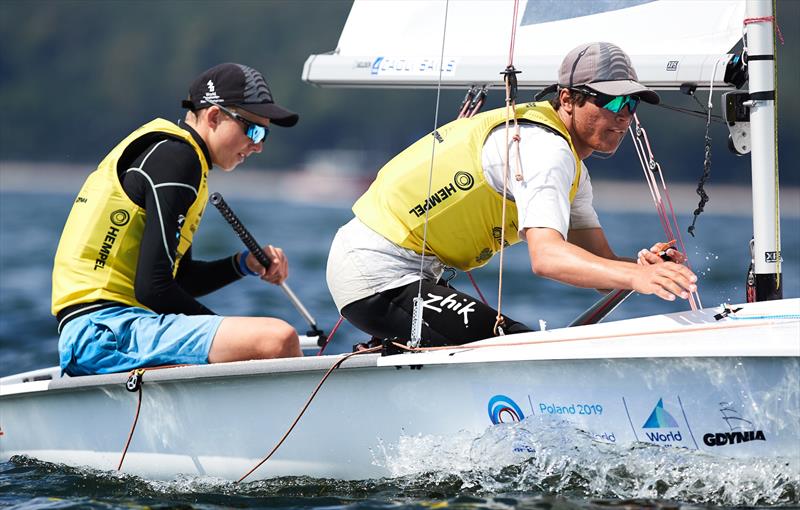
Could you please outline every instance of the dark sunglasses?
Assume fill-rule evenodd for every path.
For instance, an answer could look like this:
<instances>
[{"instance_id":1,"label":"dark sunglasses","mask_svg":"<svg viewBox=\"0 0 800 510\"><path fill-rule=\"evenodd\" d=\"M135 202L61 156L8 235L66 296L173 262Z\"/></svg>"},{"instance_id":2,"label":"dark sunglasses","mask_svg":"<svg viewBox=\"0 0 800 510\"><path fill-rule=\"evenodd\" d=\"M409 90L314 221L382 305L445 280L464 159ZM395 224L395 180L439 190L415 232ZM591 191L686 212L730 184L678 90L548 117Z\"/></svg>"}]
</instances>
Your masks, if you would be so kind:
<instances>
[{"instance_id":1,"label":"dark sunglasses","mask_svg":"<svg viewBox=\"0 0 800 510\"><path fill-rule=\"evenodd\" d=\"M244 124L245 132L246 136L254 143L259 143L265 140L269 133L269 128L265 126L249 121L237 113L230 110L219 104L213 103L217 106L225 113L232 118L241 122Z\"/></svg>"},{"instance_id":2,"label":"dark sunglasses","mask_svg":"<svg viewBox=\"0 0 800 510\"><path fill-rule=\"evenodd\" d=\"M629 95L615 96L604 94L588 88L581 87L570 89L596 98L596 104L601 107L606 109L614 113L619 113L627 105L631 115L635 113L637 107L640 102L640 98L635 95Z\"/></svg>"}]
</instances>

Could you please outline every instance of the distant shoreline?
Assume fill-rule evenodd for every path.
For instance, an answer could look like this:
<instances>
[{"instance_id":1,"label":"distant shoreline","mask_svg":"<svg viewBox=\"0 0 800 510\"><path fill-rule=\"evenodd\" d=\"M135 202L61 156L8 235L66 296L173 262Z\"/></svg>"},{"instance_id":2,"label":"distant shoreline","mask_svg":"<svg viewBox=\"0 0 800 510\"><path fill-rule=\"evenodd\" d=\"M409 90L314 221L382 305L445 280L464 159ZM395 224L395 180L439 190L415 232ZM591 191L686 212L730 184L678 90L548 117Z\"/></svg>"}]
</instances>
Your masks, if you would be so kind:
<instances>
[{"instance_id":1,"label":"distant shoreline","mask_svg":"<svg viewBox=\"0 0 800 510\"><path fill-rule=\"evenodd\" d=\"M352 204L369 184L369 177L349 172L336 172L328 169L273 172L243 168L235 170L234 176L212 171L209 181L212 189L226 196L253 199L270 199L346 207ZM92 169L86 165L18 162L0 162L0 193L12 192L23 193L76 193L82 182ZM621 212L649 212L655 210L647 185L640 179L625 181L604 180L596 177L592 180L596 208L600 211ZM715 184L711 181L705 188L710 200L704 213L718 215L749 216L752 200L751 189L744 185ZM696 184L680 183L667 184L676 214L690 214L697 206ZM800 218L800 187L781 187L781 213L784 218Z\"/></svg>"}]
</instances>

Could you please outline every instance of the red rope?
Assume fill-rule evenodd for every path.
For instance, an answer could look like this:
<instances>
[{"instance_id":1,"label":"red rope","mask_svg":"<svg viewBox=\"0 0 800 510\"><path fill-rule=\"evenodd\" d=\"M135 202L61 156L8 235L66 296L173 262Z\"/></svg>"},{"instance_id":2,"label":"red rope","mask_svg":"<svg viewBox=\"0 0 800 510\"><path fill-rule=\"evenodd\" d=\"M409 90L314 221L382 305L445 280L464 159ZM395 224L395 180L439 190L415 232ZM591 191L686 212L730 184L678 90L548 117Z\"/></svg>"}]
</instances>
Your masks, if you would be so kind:
<instances>
[{"instance_id":1,"label":"red rope","mask_svg":"<svg viewBox=\"0 0 800 510\"><path fill-rule=\"evenodd\" d=\"M488 306L488 303L486 299L479 288L471 273L471 271L467 271L466 273L473 285L483 303Z\"/></svg>"},{"instance_id":2,"label":"red rope","mask_svg":"<svg viewBox=\"0 0 800 510\"><path fill-rule=\"evenodd\" d=\"M120 471L133 436L139 417L142 400L142 392L143 378L146 371L180 367L185 366L190 366L187 364L176 364L174 365L167 365L155 367L135 369L130 371L130 377L138 372L138 376L140 377L138 389L138 399L136 411L134 419L124 448L121 457L117 470Z\"/></svg>"},{"instance_id":3,"label":"red rope","mask_svg":"<svg viewBox=\"0 0 800 510\"><path fill-rule=\"evenodd\" d=\"M511 36L509 53L508 66L513 66L513 58L515 47L515 38L517 22L518 8L519 1L515 0L514 5L514 12L512 24L512 29Z\"/></svg>"},{"instance_id":4,"label":"red rope","mask_svg":"<svg viewBox=\"0 0 800 510\"><path fill-rule=\"evenodd\" d=\"M653 154L646 131L639 121L637 114L633 114L634 129L633 123L629 128L630 133L654 202L658 216L668 240L677 238L680 250L686 258L685 263L691 269L686 248L678 226L678 222L663 173ZM689 303L692 310L702 307L698 290L689 294ZM669 208L669 214L660 193L658 184L656 180L655 173L659 175L661 187L664 197Z\"/></svg>"},{"instance_id":5,"label":"red rope","mask_svg":"<svg viewBox=\"0 0 800 510\"><path fill-rule=\"evenodd\" d=\"M123 463L135 430L139 415L142 401L142 388L140 383L138 390L138 401L134 420L130 431L118 465L117 470L120 471Z\"/></svg>"},{"instance_id":6,"label":"red rope","mask_svg":"<svg viewBox=\"0 0 800 510\"><path fill-rule=\"evenodd\" d=\"M343 321L345 319L340 315L339 319L333 328L330 334L321 348L317 354L317 356L321 356L327 346L330 342L334 336L337 330Z\"/></svg>"},{"instance_id":7,"label":"red rope","mask_svg":"<svg viewBox=\"0 0 800 510\"><path fill-rule=\"evenodd\" d=\"M743 22L744 26L755 23L769 22L773 23L775 30L778 39L783 46L784 42L784 38L783 37L775 16L765 16L761 17L744 18Z\"/></svg>"},{"instance_id":8,"label":"red rope","mask_svg":"<svg viewBox=\"0 0 800 510\"><path fill-rule=\"evenodd\" d=\"M336 361L321 379L288 429L282 437L267 455L266 457L257 464L249 471L239 479L236 483L240 483L268 460L274 454L287 438L299 421L326 380L336 368L337 368L346 360L355 355L366 354L376 352L382 349L382 345L372 348L347 354Z\"/></svg>"}]
</instances>

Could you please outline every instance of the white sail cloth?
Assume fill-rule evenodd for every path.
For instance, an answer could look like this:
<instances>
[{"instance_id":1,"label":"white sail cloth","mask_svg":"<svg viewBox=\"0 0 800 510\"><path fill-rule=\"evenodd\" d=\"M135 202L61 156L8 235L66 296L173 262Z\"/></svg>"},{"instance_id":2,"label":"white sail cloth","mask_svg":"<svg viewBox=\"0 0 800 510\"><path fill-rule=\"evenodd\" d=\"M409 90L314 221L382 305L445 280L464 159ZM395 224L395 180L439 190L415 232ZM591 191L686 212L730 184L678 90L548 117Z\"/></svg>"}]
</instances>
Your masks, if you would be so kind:
<instances>
[{"instance_id":1,"label":"white sail cloth","mask_svg":"<svg viewBox=\"0 0 800 510\"><path fill-rule=\"evenodd\" d=\"M591 2L566 2L554 0L520 0L517 22L514 60L521 88L541 88L554 82L561 59L568 51L582 42L607 41L618 45L630 55L641 82L655 88L675 88L688 81L706 86L715 74L714 87L722 86L723 65L715 73L714 66L728 62L727 54L741 38L745 5L743 0L597 0ZM452 87L502 83L500 72L507 65L514 12L514 0L355 0L335 50L328 54L311 55L304 66L303 79L314 84L337 86L432 87L438 83L440 60L443 86Z\"/></svg>"}]
</instances>

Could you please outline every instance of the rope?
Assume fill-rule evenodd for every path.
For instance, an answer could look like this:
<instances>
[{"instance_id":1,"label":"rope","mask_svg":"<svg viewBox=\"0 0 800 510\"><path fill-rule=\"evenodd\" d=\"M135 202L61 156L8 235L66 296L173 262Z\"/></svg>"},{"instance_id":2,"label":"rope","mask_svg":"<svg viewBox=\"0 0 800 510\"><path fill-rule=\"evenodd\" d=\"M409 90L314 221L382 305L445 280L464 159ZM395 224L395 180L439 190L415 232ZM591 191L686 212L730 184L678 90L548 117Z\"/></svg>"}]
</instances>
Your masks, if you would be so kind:
<instances>
[{"instance_id":1,"label":"rope","mask_svg":"<svg viewBox=\"0 0 800 510\"><path fill-rule=\"evenodd\" d=\"M780 223L780 203L779 180L778 153L778 114L779 110L778 99L778 64L777 45L773 37L773 54L774 58L773 71L773 80L775 93L774 100L774 143L773 147L774 153L774 160L775 204L774 219L776 246L777 255L776 264L776 288L781 289L781 265L782 261L781 252ZM770 16L774 24L778 38L783 46L784 41L775 16ZM776 12L776 0L773 0L773 12Z\"/></svg>"},{"instance_id":2,"label":"rope","mask_svg":"<svg viewBox=\"0 0 800 510\"><path fill-rule=\"evenodd\" d=\"M272 456L285 441L306 411L313 400L324 383L334 370L338 368L342 363L351 357L356 355L372 353L382 349L382 345L372 348L347 354L342 357L338 360L329 368L310 395L306 402L288 429L285 433L264 459L257 464L239 479L235 483L240 483L251 474L272 457Z\"/></svg>"},{"instance_id":3,"label":"rope","mask_svg":"<svg viewBox=\"0 0 800 510\"><path fill-rule=\"evenodd\" d=\"M461 107L457 116L457 119L465 118L470 116L469 114L470 106L472 102L475 98L476 90L476 86L471 86L467 92L463 101Z\"/></svg>"},{"instance_id":4,"label":"rope","mask_svg":"<svg viewBox=\"0 0 800 510\"><path fill-rule=\"evenodd\" d=\"M696 192L700 197L699 205L693 212L693 219L692 223L688 228L688 233L694 237L695 224L700 214L704 211L704 206L708 203L709 198L703 187L710 177L711 167L711 158L712 140L710 136L710 128L713 105L712 99L713 95L713 85L717 70L721 60L718 60L712 69L707 106L707 118L704 139L704 150L703 173L697 187Z\"/></svg>"},{"instance_id":5,"label":"rope","mask_svg":"<svg viewBox=\"0 0 800 510\"><path fill-rule=\"evenodd\" d=\"M138 420L140 412L142 400L142 394L141 377L143 377L145 370L139 369L130 372L132 373L128 380L135 375L139 377L137 390L138 394L138 400L134 419L118 465L117 471L120 471L133 436Z\"/></svg>"},{"instance_id":6,"label":"rope","mask_svg":"<svg viewBox=\"0 0 800 510\"><path fill-rule=\"evenodd\" d=\"M339 319L331 331L331 332L317 354L317 356L321 356L325 349L332 339L334 335L345 318L341 314Z\"/></svg>"},{"instance_id":7,"label":"rope","mask_svg":"<svg viewBox=\"0 0 800 510\"><path fill-rule=\"evenodd\" d=\"M131 371L129 377L126 381L126 389L131 392L138 391L138 398L135 416L117 468L117 471L120 471L133 436L139 417L142 401L142 387L144 374L147 371L187 366L182 364L177 364L173 365L167 365L156 367L135 369Z\"/></svg>"},{"instance_id":8,"label":"rope","mask_svg":"<svg viewBox=\"0 0 800 510\"><path fill-rule=\"evenodd\" d=\"M471 271L467 271L466 273L473 285L483 303L488 306L488 303L477 284L477 283L471 273Z\"/></svg>"},{"instance_id":9,"label":"rope","mask_svg":"<svg viewBox=\"0 0 800 510\"><path fill-rule=\"evenodd\" d=\"M513 65L517 18L519 2L515 0L507 67L503 73L505 77L506 103L505 135L506 141L505 145L506 149L504 161L501 224L499 259L498 290L497 316L493 331L495 335L503 335L502 295L506 219L508 184L508 176L510 172L510 161L511 139L516 144L517 158L515 170L515 177L518 182L523 179L521 167L521 156L519 146L520 138L520 127L515 116L516 76L516 72ZM511 119L513 120L515 134L510 138L510 129Z\"/></svg>"},{"instance_id":10,"label":"rope","mask_svg":"<svg viewBox=\"0 0 800 510\"><path fill-rule=\"evenodd\" d=\"M635 132L633 125L629 126L629 131L647 183L656 209L667 239L677 239L681 250L687 257L686 264L691 269L686 248L678 226L678 222L660 164L655 159L646 131L637 117L634 113ZM692 311L702 307L699 292L695 291L689 294L689 303ZM669 208L668 214L655 176L656 172L659 176L660 182L664 197Z\"/></svg>"},{"instance_id":11,"label":"rope","mask_svg":"<svg viewBox=\"0 0 800 510\"><path fill-rule=\"evenodd\" d=\"M479 87L477 85L473 85L469 89L459 110L457 117L457 119L466 118L470 118L479 112L483 105L487 96L487 89L486 85Z\"/></svg>"},{"instance_id":12,"label":"rope","mask_svg":"<svg viewBox=\"0 0 800 510\"><path fill-rule=\"evenodd\" d=\"M800 319L800 314L778 314L774 315L745 316L728 315L726 318L736 320L749 320L772 319L778 320L793 319L795 320Z\"/></svg>"},{"instance_id":13,"label":"rope","mask_svg":"<svg viewBox=\"0 0 800 510\"><path fill-rule=\"evenodd\" d=\"M774 15L773 16L769 16L746 18L743 21L744 26L755 23L768 22L773 23L775 32L782 46L784 43L784 39L776 18ZM776 9L776 2L773 0L773 13Z\"/></svg>"},{"instance_id":14,"label":"rope","mask_svg":"<svg viewBox=\"0 0 800 510\"><path fill-rule=\"evenodd\" d=\"M688 116L700 118L706 120L709 116L708 111L703 111L691 110L687 108L671 105L664 103L660 103L654 106L684 114ZM712 122L727 125L727 123L722 119L721 115L710 115ZM693 94L690 96L696 100L696 96Z\"/></svg>"},{"instance_id":15,"label":"rope","mask_svg":"<svg viewBox=\"0 0 800 510\"><path fill-rule=\"evenodd\" d=\"M415 346L419 345L421 338L421 328L423 308L422 303L422 283L424 276L424 260L427 243L427 238L429 218L429 207L425 206L425 217L423 231L423 239L420 257L419 281L417 298L414 301L414 307L412 321L411 344ZM440 55L434 122L432 134L432 140L429 176L427 192L427 196L431 196L435 150L437 141L440 137L437 131L440 101L442 77L442 71L447 28L447 21L449 4L449 0L445 4L445 12Z\"/></svg>"},{"instance_id":16,"label":"rope","mask_svg":"<svg viewBox=\"0 0 800 510\"><path fill-rule=\"evenodd\" d=\"M512 26L510 42L509 51L509 56L507 66L509 67L513 67L513 57L515 49L516 26L517 24L518 7L519 1L515 0L514 5L514 10L512 22Z\"/></svg>"}]
</instances>

